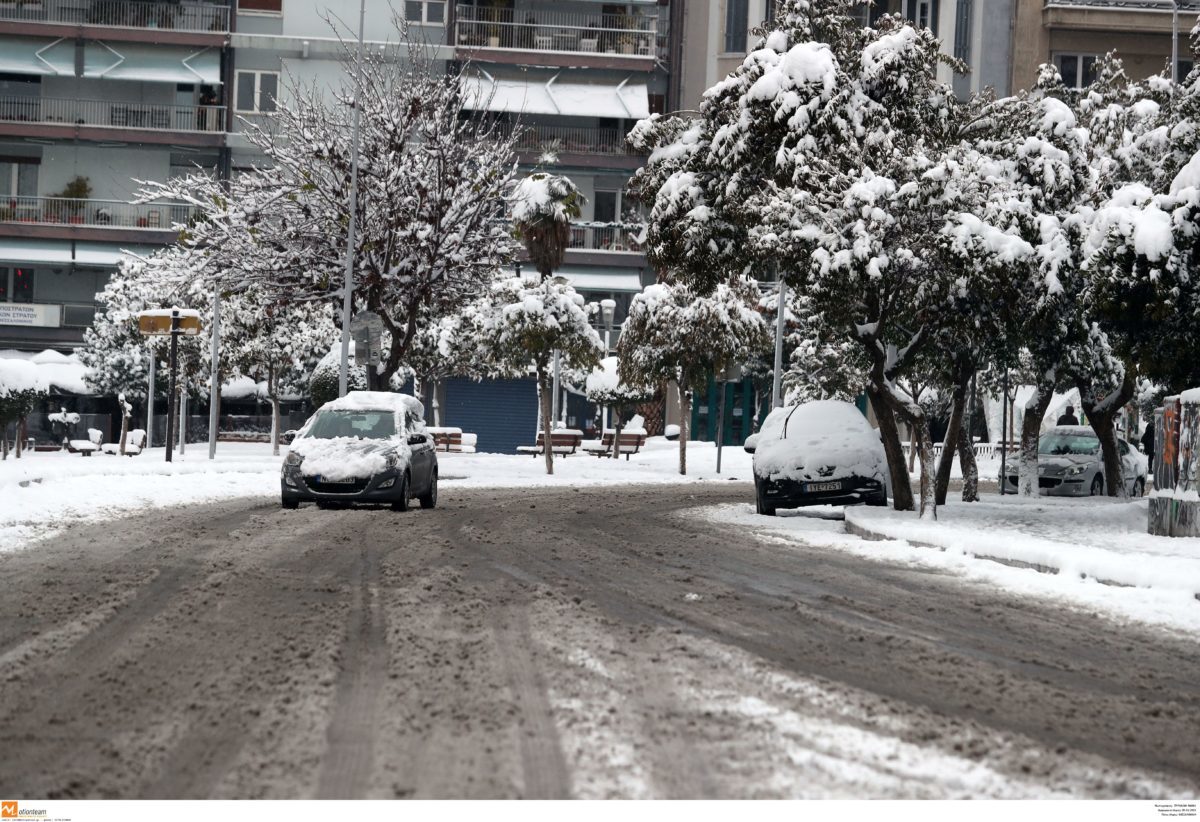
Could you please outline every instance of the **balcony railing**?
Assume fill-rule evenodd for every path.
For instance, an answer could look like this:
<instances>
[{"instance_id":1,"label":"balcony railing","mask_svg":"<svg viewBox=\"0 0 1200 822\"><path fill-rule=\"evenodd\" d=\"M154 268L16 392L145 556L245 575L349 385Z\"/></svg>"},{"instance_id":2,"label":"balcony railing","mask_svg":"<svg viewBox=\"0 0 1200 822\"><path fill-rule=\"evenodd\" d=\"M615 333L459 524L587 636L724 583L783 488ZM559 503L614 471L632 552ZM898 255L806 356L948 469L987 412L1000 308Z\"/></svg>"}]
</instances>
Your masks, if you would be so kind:
<instances>
[{"instance_id":1,"label":"balcony railing","mask_svg":"<svg viewBox=\"0 0 1200 822\"><path fill-rule=\"evenodd\" d=\"M657 32L657 17L645 15L586 13L552 13L531 9L503 9L467 6L458 6L455 30L456 44L460 46L546 52L581 53L606 53L651 58L655 56Z\"/></svg>"},{"instance_id":2,"label":"balcony railing","mask_svg":"<svg viewBox=\"0 0 1200 822\"><path fill-rule=\"evenodd\" d=\"M214 3L162 2L147 2L139 0L0 0L0 20L76 25L89 25L126 28L157 29L186 32L224 33L229 31L229 6Z\"/></svg>"},{"instance_id":3,"label":"balcony railing","mask_svg":"<svg viewBox=\"0 0 1200 822\"><path fill-rule=\"evenodd\" d=\"M591 222L577 222L572 224L569 249L586 250L628 252L640 252L645 248L641 239L644 233L644 225L629 223L624 224Z\"/></svg>"},{"instance_id":4,"label":"balcony railing","mask_svg":"<svg viewBox=\"0 0 1200 822\"><path fill-rule=\"evenodd\" d=\"M509 128L520 129L516 149L523 152L593 154L600 155L638 155L626 142L624 132L616 128L570 127L535 125L522 125Z\"/></svg>"},{"instance_id":5,"label":"balcony railing","mask_svg":"<svg viewBox=\"0 0 1200 822\"><path fill-rule=\"evenodd\" d=\"M170 230L172 223L186 223L195 209L191 206L166 203L132 204L124 201L49 197L18 196L0 200L0 222L52 225L69 225L115 229Z\"/></svg>"},{"instance_id":6,"label":"balcony railing","mask_svg":"<svg viewBox=\"0 0 1200 822\"><path fill-rule=\"evenodd\" d=\"M0 97L0 122L43 123L180 132L194 132L217 133L225 130L225 107L147 103L134 103L42 97Z\"/></svg>"}]
</instances>

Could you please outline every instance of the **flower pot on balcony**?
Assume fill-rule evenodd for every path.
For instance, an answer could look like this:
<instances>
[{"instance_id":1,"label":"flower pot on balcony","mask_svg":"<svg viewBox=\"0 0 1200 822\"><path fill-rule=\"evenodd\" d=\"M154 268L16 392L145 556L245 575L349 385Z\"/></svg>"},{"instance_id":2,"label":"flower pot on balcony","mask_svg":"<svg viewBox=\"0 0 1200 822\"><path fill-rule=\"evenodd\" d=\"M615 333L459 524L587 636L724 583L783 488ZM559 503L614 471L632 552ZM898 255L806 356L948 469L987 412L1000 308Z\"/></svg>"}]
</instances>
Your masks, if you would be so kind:
<instances>
[{"instance_id":1,"label":"flower pot on balcony","mask_svg":"<svg viewBox=\"0 0 1200 822\"><path fill-rule=\"evenodd\" d=\"M490 48L498 48L500 45L500 37L498 34L492 35L488 34L487 43Z\"/></svg>"}]
</instances>

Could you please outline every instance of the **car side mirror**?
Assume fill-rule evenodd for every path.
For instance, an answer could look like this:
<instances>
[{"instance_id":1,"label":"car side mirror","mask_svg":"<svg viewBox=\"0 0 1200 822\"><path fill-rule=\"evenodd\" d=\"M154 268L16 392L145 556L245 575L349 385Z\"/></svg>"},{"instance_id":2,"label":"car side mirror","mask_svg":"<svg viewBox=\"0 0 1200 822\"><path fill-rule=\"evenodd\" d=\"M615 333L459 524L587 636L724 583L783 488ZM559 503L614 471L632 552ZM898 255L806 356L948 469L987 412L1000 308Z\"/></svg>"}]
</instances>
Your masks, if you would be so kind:
<instances>
[{"instance_id":1,"label":"car side mirror","mask_svg":"<svg viewBox=\"0 0 1200 822\"><path fill-rule=\"evenodd\" d=\"M293 441L298 432L296 429L290 429L282 433L281 438L284 442L290 443L292 441Z\"/></svg>"},{"instance_id":2,"label":"car side mirror","mask_svg":"<svg viewBox=\"0 0 1200 822\"><path fill-rule=\"evenodd\" d=\"M407 444L411 446L416 445L422 445L427 443L427 439L425 434L415 433L417 434L410 434L407 440Z\"/></svg>"},{"instance_id":3,"label":"car side mirror","mask_svg":"<svg viewBox=\"0 0 1200 822\"><path fill-rule=\"evenodd\" d=\"M745 441L743 447L745 452L752 454L755 454L758 436L757 434L751 434Z\"/></svg>"}]
</instances>

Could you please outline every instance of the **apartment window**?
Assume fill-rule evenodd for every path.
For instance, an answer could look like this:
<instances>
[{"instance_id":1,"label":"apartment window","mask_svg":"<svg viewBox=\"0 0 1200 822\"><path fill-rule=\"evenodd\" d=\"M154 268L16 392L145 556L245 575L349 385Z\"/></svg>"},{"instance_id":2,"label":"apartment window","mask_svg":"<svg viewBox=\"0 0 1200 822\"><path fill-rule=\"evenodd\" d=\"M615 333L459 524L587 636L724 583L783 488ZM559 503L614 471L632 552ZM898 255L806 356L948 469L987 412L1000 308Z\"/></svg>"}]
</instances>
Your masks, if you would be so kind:
<instances>
[{"instance_id":1,"label":"apartment window","mask_svg":"<svg viewBox=\"0 0 1200 822\"><path fill-rule=\"evenodd\" d=\"M927 28L937 34L938 0L905 0L905 17L919 28Z\"/></svg>"},{"instance_id":2,"label":"apartment window","mask_svg":"<svg viewBox=\"0 0 1200 822\"><path fill-rule=\"evenodd\" d=\"M971 56L972 20L973 14L973 0L958 0L956 10L956 18L954 52L955 58L969 64Z\"/></svg>"},{"instance_id":3,"label":"apartment window","mask_svg":"<svg viewBox=\"0 0 1200 822\"><path fill-rule=\"evenodd\" d=\"M275 111L279 82L279 73L268 71L237 71L236 76L236 94L235 105L237 111L247 113L269 113Z\"/></svg>"},{"instance_id":4,"label":"apartment window","mask_svg":"<svg viewBox=\"0 0 1200 822\"><path fill-rule=\"evenodd\" d=\"M726 0L725 41L723 50L727 53L745 53L747 49L748 11L748 0Z\"/></svg>"},{"instance_id":5,"label":"apartment window","mask_svg":"<svg viewBox=\"0 0 1200 822\"><path fill-rule=\"evenodd\" d=\"M1059 71L1065 85L1072 88L1085 88L1091 85L1096 79L1098 58L1096 55L1060 54L1055 57L1055 64Z\"/></svg>"},{"instance_id":6,"label":"apartment window","mask_svg":"<svg viewBox=\"0 0 1200 822\"><path fill-rule=\"evenodd\" d=\"M1191 73L1194 66L1194 62L1190 60L1179 60L1177 63L1177 72L1178 82L1183 83Z\"/></svg>"},{"instance_id":7,"label":"apartment window","mask_svg":"<svg viewBox=\"0 0 1200 822\"><path fill-rule=\"evenodd\" d=\"M282 0L238 0L238 12L246 12L272 14L280 14L282 11Z\"/></svg>"},{"instance_id":8,"label":"apartment window","mask_svg":"<svg viewBox=\"0 0 1200 822\"><path fill-rule=\"evenodd\" d=\"M870 13L871 7L865 3L858 3L850 9L849 15L860 27L867 28L870 24Z\"/></svg>"},{"instance_id":9,"label":"apartment window","mask_svg":"<svg viewBox=\"0 0 1200 822\"><path fill-rule=\"evenodd\" d=\"M0 158L0 198L32 197L37 195L38 163L20 158ZM10 207L8 203L0 202L0 210Z\"/></svg>"},{"instance_id":10,"label":"apartment window","mask_svg":"<svg viewBox=\"0 0 1200 822\"><path fill-rule=\"evenodd\" d=\"M29 268L0 268L0 302L32 303L33 297L34 270Z\"/></svg>"},{"instance_id":11,"label":"apartment window","mask_svg":"<svg viewBox=\"0 0 1200 822\"><path fill-rule=\"evenodd\" d=\"M406 0L405 5L405 17L408 22L435 25L444 24L446 3L442 0Z\"/></svg>"}]
</instances>

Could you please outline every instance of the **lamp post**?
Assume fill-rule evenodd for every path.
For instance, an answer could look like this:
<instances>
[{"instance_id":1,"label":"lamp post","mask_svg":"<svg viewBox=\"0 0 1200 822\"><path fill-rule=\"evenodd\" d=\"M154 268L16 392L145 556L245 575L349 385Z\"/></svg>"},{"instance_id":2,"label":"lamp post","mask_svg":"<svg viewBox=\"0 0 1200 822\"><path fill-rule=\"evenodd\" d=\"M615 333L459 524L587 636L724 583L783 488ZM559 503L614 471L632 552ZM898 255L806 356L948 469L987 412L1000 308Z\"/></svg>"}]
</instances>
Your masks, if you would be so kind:
<instances>
[{"instance_id":1,"label":"lamp post","mask_svg":"<svg viewBox=\"0 0 1200 822\"><path fill-rule=\"evenodd\" d=\"M352 120L351 181L349 196L349 210L342 317L341 354L339 373L339 397L344 397L348 391L348 366L353 287L353 268L356 225L360 131L360 109L359 100L362 82L362 66L364 42L365 0L360 0L360 15L356 61L355 86Z\"/></svg>"},{"instance_id":2,"label":"lamp post","mask_svg":"<svg viewBox=\"0 0 1200 822\"><path fill-rule=\"evenodd\" d=\"M1172 4L1172 40L1171 73L1173 84L1177 85L1180 79L1178 68L1179 61L1178 54L1179 20L1179 4L1178 0L1171 0Z\"/></svg>"},{"instance_id":3,"label":"lamp post","mask_svg":"<svg viewBox=\"0 0 1200 822\"><path fill-rule=\"evenodd\" d=\"M1000 442L1001 446L1001 466L1000 489L1001 496L1006 494L1007 475L1006 466L1006 458L1008 443L1007 437L1008 421L1008 372L1007 367L1003 376L1002 387L1003 396L1002 401L1002 421Z\"/></svg>"},{"instance_id":4,"label":"lamp post","mask_svg":"<svg viewBox=\"0 0 1200 822\"><path fill-rule=\"evenodd\" d=\"M152 446L153 427L154 417L154 401L155 381L156 359L152 343L148 343L147 349L149 358L146 424L146 438L144 447L148 451Z\"/></svg>"},{"instance_id":5,"label":"lamp post","mask_svg":"<svg viewBox=\"0 0 1200 822\"><path fill-rule=\"evenodd\" d=\"M605 328L605 357L607 357L611 349L611 336L615 315L616 301L610 298L607 298L600 301L600 308L601 318ZM609 422L608 417L608 409L606 405L603 410L601 436L607 430Z\"/></svg>"},{"instance_id":6,"label":"lamp post","mask_svg":"<svg viewBox=\"0 0 1200 822\"><path fill-rule=\"evenodd\" d=\"M220 389L219 376L220 332L220 292L219 287L214 289L213 301L210 360L210 393L208 454L211 461L215 458L217 439L217 430L219 419L219 405Z\"/></svg>"},{"instance_id":7,"label":"lamp post","mask_svg":"<svg viewBox=\"0 0 1200 822\"><path fill-rule=\"evenodd\" d=\"M778 408L783 406L783 398L781 388L781 378L783 363L783 345L785 333L786 299L787 287L783 279L778 278L777 317L775 339L774 362L772 393L772 408Z\"/></svg>"}]
</instances>

